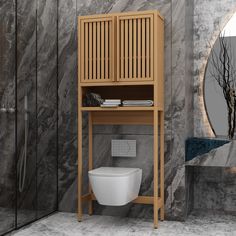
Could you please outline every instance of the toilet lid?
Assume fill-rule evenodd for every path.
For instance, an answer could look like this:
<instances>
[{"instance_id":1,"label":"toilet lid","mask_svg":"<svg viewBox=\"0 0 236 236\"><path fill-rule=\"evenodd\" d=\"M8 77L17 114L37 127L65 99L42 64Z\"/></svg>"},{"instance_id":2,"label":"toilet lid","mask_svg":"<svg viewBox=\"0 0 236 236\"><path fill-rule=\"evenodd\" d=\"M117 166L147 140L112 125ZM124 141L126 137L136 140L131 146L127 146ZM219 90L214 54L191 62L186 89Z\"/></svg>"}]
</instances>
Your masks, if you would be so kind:
<instances>
[{"instance_id":1,"label":"toilet lid","mask_svg":"<svg viewBox=\"0 0 236 236\"><path fill-rule=\"evenodd\" d=\"M119 176L125 176L137 171L138 171L142 170L138 168L128 168L112 167L102 167L88 171L89 175L104 176L108 176L112 177Z\"/></svg>"}]
</instances>

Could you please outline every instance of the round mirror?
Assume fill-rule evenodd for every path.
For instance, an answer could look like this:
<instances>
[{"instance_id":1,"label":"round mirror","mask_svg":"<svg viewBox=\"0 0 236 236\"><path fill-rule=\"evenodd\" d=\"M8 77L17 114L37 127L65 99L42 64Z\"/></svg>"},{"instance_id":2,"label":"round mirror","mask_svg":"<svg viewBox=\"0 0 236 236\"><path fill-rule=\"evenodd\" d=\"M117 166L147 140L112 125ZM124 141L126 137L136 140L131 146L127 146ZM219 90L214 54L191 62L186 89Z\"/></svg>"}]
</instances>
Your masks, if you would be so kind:
<instances>
[{"instance_id":1,"label":"round mirror","mask_svg":"<svg viewBox=\"0 0 236 236\"><path fill-rule=\"evenodd\" d=\"M224 28L212 48L210 56L209 56L205 73L204 84L204 96L205 106L209 121L211 125L213 131L217 137L227 137L231 139L235 138L236 128L235 129L236 119L236 26L236 13L230 20Z\"/></svg>"}]
</instances>

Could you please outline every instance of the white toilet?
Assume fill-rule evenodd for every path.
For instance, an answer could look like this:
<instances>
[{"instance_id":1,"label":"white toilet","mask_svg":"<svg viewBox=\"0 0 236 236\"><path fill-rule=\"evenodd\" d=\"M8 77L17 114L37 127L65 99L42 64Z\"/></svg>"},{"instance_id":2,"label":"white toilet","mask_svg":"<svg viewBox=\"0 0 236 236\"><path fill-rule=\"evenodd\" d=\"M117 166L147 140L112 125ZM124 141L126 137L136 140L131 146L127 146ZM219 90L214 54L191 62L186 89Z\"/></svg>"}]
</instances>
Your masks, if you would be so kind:
<instances>
[{"instance_id":1,"label":"white toilet","mask_svg":"<svg viewBox=\"0 0 236 236\"><path fill-rule=\"evenodd\" d=\"M108 167L102 167L95 169L88 172L89 176L89 180L94 194L99 204L103 205L112 206L121 206L126 204L137 198L140 188L142 176L142 170L138 168L130 168Z\"/></svg>"}]
</instances>

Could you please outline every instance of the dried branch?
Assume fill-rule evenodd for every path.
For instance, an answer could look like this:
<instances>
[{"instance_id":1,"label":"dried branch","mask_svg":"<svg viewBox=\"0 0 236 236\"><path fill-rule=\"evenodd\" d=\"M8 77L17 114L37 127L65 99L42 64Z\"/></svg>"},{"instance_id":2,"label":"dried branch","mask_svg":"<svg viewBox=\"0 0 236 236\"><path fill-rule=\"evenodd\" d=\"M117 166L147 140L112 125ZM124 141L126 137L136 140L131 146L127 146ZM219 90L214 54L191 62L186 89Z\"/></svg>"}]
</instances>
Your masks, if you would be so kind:
<instances>
[{"instance_id":1,"label":"dried branch","mask_svg":"<svg viewBox=\"0 0 236 236\"><path fill-rule=\"evenodd\" d=\"M212 70L210 72L211 77L216 80L218 84L221 88L227 105L228 111L228 135L231 140L234 136L235 127L236 111L236 96L235 92L236 86L236 71L235 67L232 63L231 43L228 43L224 35L222 35L219 39L219 43L220 49L218 53L214 47L213 46L212 52L210 58L209 58L212 66Z\"/></svg>"}]
</instances>

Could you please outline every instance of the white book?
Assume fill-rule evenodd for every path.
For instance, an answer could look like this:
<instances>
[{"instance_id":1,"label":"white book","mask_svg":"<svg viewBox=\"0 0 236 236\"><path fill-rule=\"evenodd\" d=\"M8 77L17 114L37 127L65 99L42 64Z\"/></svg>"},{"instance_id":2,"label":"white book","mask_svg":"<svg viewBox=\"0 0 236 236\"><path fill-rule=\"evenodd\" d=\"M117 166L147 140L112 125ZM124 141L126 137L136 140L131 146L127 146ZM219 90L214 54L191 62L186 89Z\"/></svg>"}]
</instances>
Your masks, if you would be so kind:
<instances>
[{"instance_id":1,"label":"white book","mask_svg":"<svg viewBox=\"0 0 236 236\"><path fill-rule=\"evenodd\" d=\"M116 104L101 104L100 107L108 108L111 107L118 107L120 105Z\"/></svg>"},{"instance_id":2,"label":"white book","mask_svg":"<svg viewBox=\"0 0 236 236\"><path fill-rule=\"evenodd\" d=\"M121 100L119 99L105 99L105 102L108 103L121 103Z\"/></svg>"},{"instance_id":3,"label":"white book","mask_svg":"<svg viewBox=\"0 0 236 236\"><path fill-rule=\"evenodd\" d=\"M122 103L116 103L118 102L114 103L116 102L104 102L101 104L106 105L120 105Z\"/></svg>"}]
</instances>

